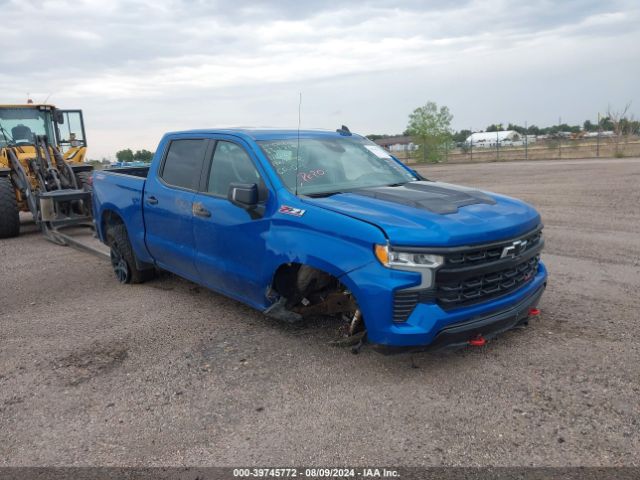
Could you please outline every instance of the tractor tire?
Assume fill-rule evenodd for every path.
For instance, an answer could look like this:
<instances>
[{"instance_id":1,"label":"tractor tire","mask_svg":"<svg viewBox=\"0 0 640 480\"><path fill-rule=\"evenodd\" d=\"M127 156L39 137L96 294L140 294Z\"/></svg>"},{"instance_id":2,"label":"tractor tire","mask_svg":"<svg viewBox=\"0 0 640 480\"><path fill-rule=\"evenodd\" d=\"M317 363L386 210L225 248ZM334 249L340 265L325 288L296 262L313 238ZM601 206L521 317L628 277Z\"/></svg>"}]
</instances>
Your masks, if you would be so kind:
<instances>
[{"instance_id":1,"label":"tractor tire","mask_svg":"<svg viewBox=\"0 0 640 480\"><path fill-rule=\"evenodd\" d=\"M92 193L92 182L91 184L92 171L82 171L75 174L78 188L88 192ZM86 206L86 210L83 214L92 215L92 200L87 200L88 204ZM81 210L77 213L83 213Z\"/></svg>"},{"instance_id":2,"label":"tractor tire","mask_svg":"<svg viewBox=\"0 0 640 480\"><path fill-rule=\"evenodd\" d=\"M111 262L116 278L120 283L127 284L137 284L142 283L153 278L155 271L152 269L139 270L136 265L135 255L132 248L124 225L120 224L108 227L107 238L110 249L110 254Z\"/></svg>"},{"instance_id":3,"label":"tractor tire","mask_svg":"<svg viewBox=\"0 0 640 480\"><path fill-rule=\"evenodd\" d=\"M0 177L0 238L7 238L19 236L20 226L19 212L14 187L9 177Z\"/></svg>"},{"instance_id":4,"label":"tractor tire","mask_svg":"<svg viewBox=\"0 0 640 480\"><path fill-rule=\"evenodd\" d=\"M85 171L76 173L76 179L78 184L78 188L81 189L92 192L92 185L90 180L93 172L89 171Z\"/></svg>"}]
</instances>

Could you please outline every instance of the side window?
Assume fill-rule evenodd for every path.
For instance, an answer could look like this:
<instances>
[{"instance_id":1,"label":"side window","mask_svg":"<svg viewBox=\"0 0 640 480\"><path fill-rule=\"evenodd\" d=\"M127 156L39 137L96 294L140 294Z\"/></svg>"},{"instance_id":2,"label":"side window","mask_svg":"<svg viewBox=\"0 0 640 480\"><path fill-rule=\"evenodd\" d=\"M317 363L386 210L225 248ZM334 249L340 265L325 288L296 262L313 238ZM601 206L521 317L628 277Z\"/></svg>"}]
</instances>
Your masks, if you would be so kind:
<instances>
[{"instance_id":1,"label":"side window","mask_svg":"<svg viewBox=\"0 0 640 480\"><path fill-rule=\"evenodd\" d=\"M59 111L62 116L63 123L58 125L60 135L59 144L70 144L73 146L85 145L83 117L80 110L62 110Z\"/></svg>"},{"instance_id":2,"label":"side window","mask_svg":"<svg viewBox=\"0 0 640 480\"><path fill-rule=\"evenodd\" d=\"M218 141L216 145L209 176L208 187L208 192L216 195L227 196L230 183L261 184L260 176L249 156L245 150L240 146L234 143L225 141Z\"/></svg>"},{"instance_id":3,"label":"side window","mask_svg":"<svg viewBox=\"0 0 640 480\"><path fill-rule=\"evenodd\" d=\"M202 139L186 139L184 140L175 140L171 141L160 176L166 183L170 185L193 190L197 190L201 173L202 164L207 144L206 140Z\"/></svg>"}]
</instances>

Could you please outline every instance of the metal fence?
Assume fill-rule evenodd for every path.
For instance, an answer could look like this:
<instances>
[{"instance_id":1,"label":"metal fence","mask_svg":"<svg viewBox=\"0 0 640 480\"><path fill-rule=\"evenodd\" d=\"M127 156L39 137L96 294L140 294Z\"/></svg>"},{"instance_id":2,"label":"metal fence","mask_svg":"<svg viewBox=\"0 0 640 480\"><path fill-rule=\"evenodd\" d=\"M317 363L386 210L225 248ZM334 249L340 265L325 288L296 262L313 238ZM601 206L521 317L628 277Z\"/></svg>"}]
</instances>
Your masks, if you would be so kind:
<instances>
[{"instance_id":1,"label":"metal fence","mask_svg":"<svg viewBox=\"0 0 640 480\"><path fill-rule=\"evenodd\" d=\"M539 140L531 143L527 142L523 145L515 146L506 146L499 143L490 147L473 145L452 148L448 146L440 147L439 156L443 161L453 163L542 160L551 159L575 159L623 157L640 157L640 138L636 136L617 139L608 137L581 139L558 138ZM393 151L395 156L407 163L422 163L422 157L420 151L411 151L399 152Z\"/></svg>"}]
</instances>

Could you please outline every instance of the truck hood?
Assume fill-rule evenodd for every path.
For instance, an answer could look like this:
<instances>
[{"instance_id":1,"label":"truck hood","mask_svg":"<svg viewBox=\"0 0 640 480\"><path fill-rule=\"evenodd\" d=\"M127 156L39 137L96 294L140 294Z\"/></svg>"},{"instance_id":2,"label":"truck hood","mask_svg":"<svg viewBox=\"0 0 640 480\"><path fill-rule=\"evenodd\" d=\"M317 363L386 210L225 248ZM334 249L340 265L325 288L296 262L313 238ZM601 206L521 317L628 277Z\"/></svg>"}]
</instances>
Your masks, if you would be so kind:
<instances>
[{"instance_id":1,"label":"truck hood","mask_svg":"<svg viewBox=\"0 0 640 480\"><path fill-rule=\"evenodd\" d=\"M524 202L505 196L439 182L419 181L396 186L366 188L319 198L306 198L305 202L376 225L384 231L392 245L447 247L486 243L515 237L531 230L540 224L541 220L537 211Z\"/></svg>"}]
</instances>

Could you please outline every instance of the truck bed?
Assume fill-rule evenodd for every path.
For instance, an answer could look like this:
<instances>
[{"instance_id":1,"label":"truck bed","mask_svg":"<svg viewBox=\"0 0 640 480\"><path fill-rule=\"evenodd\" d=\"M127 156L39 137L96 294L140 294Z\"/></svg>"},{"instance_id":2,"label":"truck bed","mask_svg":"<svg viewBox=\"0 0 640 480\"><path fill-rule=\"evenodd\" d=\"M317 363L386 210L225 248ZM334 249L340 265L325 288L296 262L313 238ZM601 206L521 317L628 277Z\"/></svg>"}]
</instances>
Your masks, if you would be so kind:
<instances>
[{"instance_id":1,"label":"truck bed","mask_svg":"<svg viewBox=\"0 0 640 480\"><path fill-rule=\"evenodd\" d=\"M146 178L149 172L149 166L144 167L118 167L105 169L104 172L115 173L123 175L127 175L139 177Z\"/></svg>"},{"instance_id":2,"label":"truck bed","mask_svg":"<svg viewBox=\"0 0 640 480\"><path fill-rule=\"evenodd\" d=\"M149 172L149 167L126 167L102 170L94 172L93 195L94 216L102 242L106 242L105 233L102 227L103 223L108 220L98 217L101 207L106 207L111 210L119 212L127 222L130 240L133 248L140 259L146 251L144 244L143 199L146 178Z\"/></svg>"}]
</instances>

